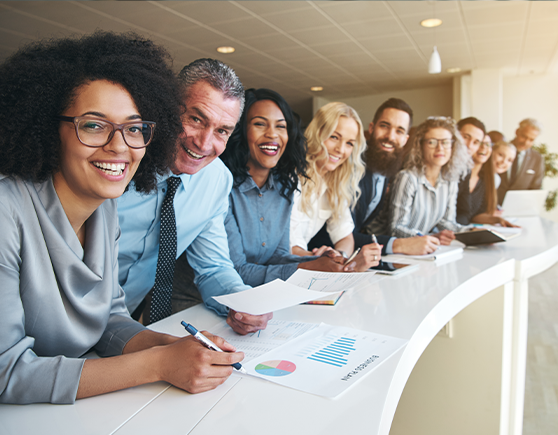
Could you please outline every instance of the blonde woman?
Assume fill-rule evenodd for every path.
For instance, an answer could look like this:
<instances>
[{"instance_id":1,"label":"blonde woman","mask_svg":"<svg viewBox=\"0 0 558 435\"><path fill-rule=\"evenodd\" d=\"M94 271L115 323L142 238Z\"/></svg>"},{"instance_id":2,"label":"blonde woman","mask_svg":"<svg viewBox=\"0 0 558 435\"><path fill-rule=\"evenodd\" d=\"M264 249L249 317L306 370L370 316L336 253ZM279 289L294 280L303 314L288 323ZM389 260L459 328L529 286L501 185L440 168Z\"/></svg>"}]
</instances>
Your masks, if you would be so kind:
<instances>
[{"instance_id":1,"label":"blonde woman","mask_svg":"<svg viewBox=\"0 0 558 435\"><path fill-rule=\"evenodd\" d=\"M306 159L308 163L307 178L300 178L300 192L295 192L293 210L291 215L290 236L292 254L305 256L310 255L320 256L326 253L333 255L339 253L344 257L349 257L353 253L354 241L352 233L354 226L350 210L356 204L360 191L358 184L365 171L365 167L362 157L366 147L362 124L356 111L344 103L334 102L326 105L318 111L305 132L308 149ZM380 257L380 246L376 243L364 246L351 263L346 266L344 270L365 270L378 264ZM308 252L307 245L310 240L320 229L327 222L327 230L337 252L327 253L332 248L324 246ZM341 256L338 261L343 262Z\"/></svg>"},{"instance_id":2,"label":"blonde woman","mask_svg":"<svg viewBox=\"0 0 558 435\"><path fill-rule=\"evenodd\" d=\"M501 141L496 143L493 147L492 162L494 167L496 188L498 188L501 182L500 174L507 172L512 165L517 155L517 151L514 145L505 141Z\"/></svg>"},{"instance_id":3,"label":"blonde woman","mask_svg":"<svg viewBox=\"0 0 558 435\"><path fill-rule=\"evenodd\" d=\"M467 150L457 135L454 119L443 117L430 117L417 128L405 168L397 174L391 188L389 208L385 209L387 219L378 219L372 223L371 230L383 234L389 234L396 237L408 237L430 233L439 238L441 244L447 245L455 238L454 231L459 231L465 228L456 222L456 201L458 190L458 181L473 164Z\"/></svg>"}]
</instances>

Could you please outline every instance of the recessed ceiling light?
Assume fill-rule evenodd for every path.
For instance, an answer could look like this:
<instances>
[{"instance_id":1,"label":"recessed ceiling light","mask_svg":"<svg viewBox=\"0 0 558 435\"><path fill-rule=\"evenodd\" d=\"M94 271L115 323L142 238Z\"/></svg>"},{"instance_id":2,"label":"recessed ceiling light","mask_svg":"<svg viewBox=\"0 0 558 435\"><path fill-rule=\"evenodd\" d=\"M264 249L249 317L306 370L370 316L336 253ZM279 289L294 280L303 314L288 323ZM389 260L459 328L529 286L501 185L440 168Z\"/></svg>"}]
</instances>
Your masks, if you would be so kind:
<instances>
[{"instance_id":1,"label":"recessed ceiling light","mask_svg":"<svg viewBox=\"0 0 558 435\"><path fill-rule=\"evenodd\" d=\"M323 89L323 87L321 86L314 86L310 88L310 90L315 92L322 91Z\"/></svg>"},{"instance_id":2,"label":"recessed ceiling light","mask_svg":"<svg viewBox=\"0 0 558 435\"><path fill-rule=\"evenodd\" d=\"M457 67L453 67L455 68L447 68L447 73L457 73L461 71L461 68Z\"/></svg>"},{"instance_id":3,"label":"recessed ceiling light","mask_svg":"<svg viewBox=\"0 0 558 435\"><path fill-rule=\"evenodd\" d=\"M226 54L227 54L235 52L235 48L230 46L221 46L216 49L219 53Z\"/></svg>"},{"instance_id":4,"label":"recessed ceiling light","mask_svg":"<svg viewBox=\"0 0 558 435\"><path fill-rule=\"evenodd\" d=\"M429 28L440 26L442 24L442 20L437 18L431 18L423 20L420 22L421 26Z\"/></svg>"}]
</instances>

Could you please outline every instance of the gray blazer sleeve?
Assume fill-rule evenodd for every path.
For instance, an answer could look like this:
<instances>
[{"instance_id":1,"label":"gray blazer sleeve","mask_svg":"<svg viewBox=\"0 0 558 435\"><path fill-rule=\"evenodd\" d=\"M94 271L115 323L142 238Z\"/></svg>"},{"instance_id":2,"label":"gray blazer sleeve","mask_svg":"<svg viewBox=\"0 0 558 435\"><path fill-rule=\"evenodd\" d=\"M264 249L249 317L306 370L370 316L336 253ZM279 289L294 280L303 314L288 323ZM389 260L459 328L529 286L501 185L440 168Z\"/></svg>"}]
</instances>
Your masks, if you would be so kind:
<instances>
[{"instance_id":1,"label":"gray blazer sleeve","mask_svg":"<svg viewBox=\"0 0 558 435\"><path fill-rule=\"evenodd\" d=\"M37 402L74 403L84 360L69 358L63 356L39 357L33 352L34 338L26 335L25 326L25 315L20 294L20 240L23 236L22 228L18 226L8 210L0 203L0 265L0 297L2 301L0 305L0 382L0 403L16 403L23 404Z\"/></svg>"},{"instance_id":2,"label":"gray blazer sleeve","mask_svg":"<svg viewBox=\"0 0 558 435\"><path fill-rule=\"evenodd\" d=\"M145 328L130 318L125 306L123 293L117 282L115 239L118 235L115 207L108 204L95 216L97 229L87 240L103 240L98 245L102 247L91 260L93 272L77 257L69 256L65 237L58 233L51 220L35 194L32 203L23 183L8 185L3 184L0 194L0 295L0 390L0 403L13 403L22 404L38 402L71 403L75 401L84 360L80 357L95 345L101 355L119 355L129 339ZM55 205L52 209L60 217L63 210ZM53 204L58 198L47 197ZM87 286L83 283L88 279L93 283ZM55 274L58 269L63 275ZM111 223L106 226L107 218Z\"/></svg>"}]
</instances>

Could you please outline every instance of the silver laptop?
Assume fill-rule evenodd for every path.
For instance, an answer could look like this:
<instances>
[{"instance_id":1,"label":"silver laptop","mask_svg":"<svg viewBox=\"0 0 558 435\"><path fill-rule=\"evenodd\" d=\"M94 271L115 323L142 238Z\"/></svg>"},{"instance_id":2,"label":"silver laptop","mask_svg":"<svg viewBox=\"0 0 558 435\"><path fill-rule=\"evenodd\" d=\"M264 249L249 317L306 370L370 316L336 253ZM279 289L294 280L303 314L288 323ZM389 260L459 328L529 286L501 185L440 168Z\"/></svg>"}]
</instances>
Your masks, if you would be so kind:
<instances>
[{"instance_id":1,"label":"silver laptop","mask_svg":"<svg viewBox=\"0 0 558 435\"><path fill-rule=\"evenodd\" d=\"M545 201L548 194L548 190L510 190L506 192L502 206L504 218L505 217L539 216L544 209Z\"/></svg>"}]
</instances>

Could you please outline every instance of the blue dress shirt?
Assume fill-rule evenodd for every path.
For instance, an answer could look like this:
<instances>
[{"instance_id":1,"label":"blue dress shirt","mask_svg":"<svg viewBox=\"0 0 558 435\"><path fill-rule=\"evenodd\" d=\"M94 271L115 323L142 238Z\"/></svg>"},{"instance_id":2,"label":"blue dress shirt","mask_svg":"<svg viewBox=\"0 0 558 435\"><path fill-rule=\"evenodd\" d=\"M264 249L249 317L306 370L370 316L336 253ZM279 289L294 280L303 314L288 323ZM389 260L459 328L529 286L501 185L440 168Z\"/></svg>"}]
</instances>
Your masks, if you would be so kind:
<instances>
[{"instance_id":1,"label":"blue dress shirt","mask_svg":"<svg viewBox=\"0 0 558 435\"><path fill-rule=\"evenodd\" d=\"M195 271L195 282L206 305L221 315L227 315L227 308L213 300L212 296L234 293L248 288L236 272L230 259L224 221L228 211L228 198L232 185L232 176L220 159L217 159L194 175L184 174L179 175L182 181L174 197L177 231L177 258L186 250L189 263ZM149 194L138 193L132 186L118 201L118 213L122 232L118 259L119 263L119 281L126 295L126 303L131 313L136 308L154 285L159 244L161 209L166 190L166 179L173 174L169 173L159 179L156 192Z\"/></svg>"},{"instance_id":2,"label":"blue dress shirt","mask_svg":"<svg viewBox=\"0 0 558 435\"><path fill-rule=\"evenodd\" d=\"M245 283L254 286L266 283L278 278L286 280L295 272L300 262L313 260L317 257L302 257L290 254L289 237L290 216L293 203L286 198L280 194L282 185L270 174L265 185L260 189L250 176L240 185L233 188L231 192L229 210L225 223L229 244L230 256L236 269Z\"/></svg>"}]
</instances>

